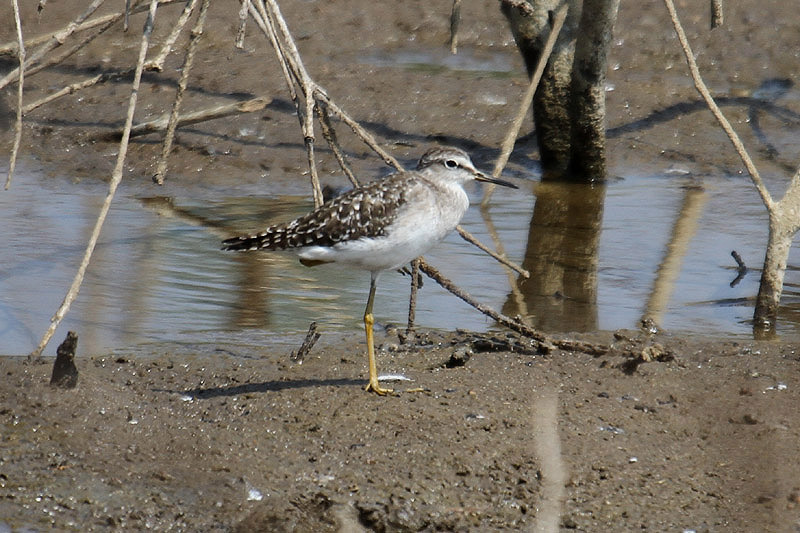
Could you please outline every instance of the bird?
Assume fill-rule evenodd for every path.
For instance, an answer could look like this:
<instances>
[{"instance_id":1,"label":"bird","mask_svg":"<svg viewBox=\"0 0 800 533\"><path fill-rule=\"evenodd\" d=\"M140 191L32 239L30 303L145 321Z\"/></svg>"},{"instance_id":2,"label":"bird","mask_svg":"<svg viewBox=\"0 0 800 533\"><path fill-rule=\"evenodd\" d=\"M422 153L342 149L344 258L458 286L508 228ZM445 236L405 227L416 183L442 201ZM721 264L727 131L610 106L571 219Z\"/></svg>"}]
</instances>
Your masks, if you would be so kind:
<instances>
[{"instance_id":1,"label":"bird","mask_svg":"<svg viewBox=\"0 0 800 533\"><path fill-rule=\"evenodd\" d=\"M469 198L462 185L473 180L517 189L511 182L487 176L476 168L465 151L454 147L434 147L425 152L419 160L415 170L398 172L355 188L324 203L310 212L290 222L270 226L259 233L228 238L222 242L222 249L231 251L290 250L297 254L301 263L309 267L330 263L345 265L370 272L370 286L363 320L366 336L369 377L365 390L382 395L393 394L392 389L384 388L379 382L375 357L373 327L373 305L378 281L382 272L398 269L423 254L446 237L460 222L469 207Z\"/></svg>"}]
</instances>

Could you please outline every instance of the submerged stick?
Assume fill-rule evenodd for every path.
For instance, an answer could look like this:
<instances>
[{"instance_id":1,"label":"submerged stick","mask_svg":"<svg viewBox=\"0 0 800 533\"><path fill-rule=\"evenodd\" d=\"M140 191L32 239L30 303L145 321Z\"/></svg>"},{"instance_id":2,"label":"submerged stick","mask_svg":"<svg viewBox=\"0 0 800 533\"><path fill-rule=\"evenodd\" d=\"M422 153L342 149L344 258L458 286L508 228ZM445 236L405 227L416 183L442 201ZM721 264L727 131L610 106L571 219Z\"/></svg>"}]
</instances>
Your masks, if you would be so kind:
<instances>
[{"instance_id":1,"label":"submerged stick","mask_svg":"<svg viewBox=\"0 0 800 533\"><path fill-rule=\"evenodd\" d=\"M731 281L729 285L732 288L736 286L744 277L747 273L748 269L746 265L741 257L736 250L731 251L731 255L737 264L737 275L735 279Z\"/></svg>"}]
</instances>

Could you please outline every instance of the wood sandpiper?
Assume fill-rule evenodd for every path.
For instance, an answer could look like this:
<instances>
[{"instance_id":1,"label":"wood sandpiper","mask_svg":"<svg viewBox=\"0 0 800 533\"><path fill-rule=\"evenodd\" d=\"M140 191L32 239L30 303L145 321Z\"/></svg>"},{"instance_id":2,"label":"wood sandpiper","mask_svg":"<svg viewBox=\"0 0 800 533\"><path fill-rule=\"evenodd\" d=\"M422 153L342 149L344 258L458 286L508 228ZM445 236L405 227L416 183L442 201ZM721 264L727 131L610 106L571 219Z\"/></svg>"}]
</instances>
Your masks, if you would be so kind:
<instances>
[{"instance_id":1,"label":"wood sandpiper","mask_svg":"<svg viewBox=\"0 0 800 533\"><path fill-rule=\"evenodd\" d=\"M223 249L241 251L294 249L303 265L312 266L328 263L340 263L371 272L371 282L364 317L370 380L365 389L383 396L393 391L380 386L375 359L373 333L373 303L378 279L382 271L397 269L423 254L440 241L459 224L469 205L469 199L463 188L464 183L475 180L516 188L512 183L490 177L477 170L467 154L457 147L432 148L423 155L414 171L403 171L354 189L325 203L309 213L291 222L272 226L257 234L231 238L223 241Z\"/></svg>"}]
</instances>

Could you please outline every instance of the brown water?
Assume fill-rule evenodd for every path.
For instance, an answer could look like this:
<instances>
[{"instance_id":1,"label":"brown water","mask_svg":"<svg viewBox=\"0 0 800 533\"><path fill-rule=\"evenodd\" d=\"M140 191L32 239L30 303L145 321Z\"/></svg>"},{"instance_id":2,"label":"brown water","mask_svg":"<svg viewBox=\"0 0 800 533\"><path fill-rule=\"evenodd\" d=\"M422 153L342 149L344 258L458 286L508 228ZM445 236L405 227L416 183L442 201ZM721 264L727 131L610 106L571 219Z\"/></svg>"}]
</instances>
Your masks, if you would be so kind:
<instances>
[{"instance_id":1,"label":"brown water","mask_svg":"<svg viewBox=\"0 0 800 533\"><path fill-rule=\"evenodd\" d=\"M497 190L487 218L474 206L461 224L487 244L493 227L509 257L529 269L534 277L524 282L454 234L426 257L478 300L548 331L587 331L637 327L643 317L653 317L664 329L678 333L748 337L766 241L766 213L750 182L739 173L740 165L672 57L628 58L624 34L615 43L608 88L610 167L613 175L605 187L541 184L524 141L512 158L509 174L521 187L520 191ZM276 100L263 115L241 116L227 126L217 121L184 129L182 149L170 165L184 172L162 188L122 183L80 294L55 338L75 329L85 354L151 343L189 344L211 352L221 345L272 343L295 346L313 320L324 331L360 331L369 275L333 267L306 269L289 254L232 254L219 251L220 239L240 231L295 217L311 208L306 186L293 179L306 169L291 104ZM371 128L416 152L433 141L479 146L478 162L494 150L526 81L509 34L503 38L491 45L464 45L455 57L443 46L407 41L404 45L376 47L358 46L332 54L354 71L327 78L332 94L350 95L353 79L364 81L359 98L345 102ZM34 161L23 161L11 189L0 193L0 354L24 354L34 349L75 274L106 187L75 172L47 178ZM757 157L772 191L781 190L795 158L800 92L786 78L786 68L716 80L721 103ZM495 324L429 280L418 299L417 324L426 328L488 330ZM61 133L44 137L50 171L56 158L77 156L97 175L116 148L109 144L95 155L84 124L33 114L31 124ZM405 323L409 278L391 272L381 278L375 308L380 325ZM777 331L785 339L800 339L800 254L791 252ZM154 157L142 148L153 140L144 140L131 155L130 176L145 176ZM244 67L225 81L254 82L261 92L262 73ZM119 108L94 110L92 128L105 127ZM733 250L741 256L750 270L739 281ZM154 88L142 96L156 108L163 98ZM212 92L228 98L234 89L221 87ZM482 191L473 188L470 195L478 201ZM68 101L58 113L72 113ZM108 101L103 93L92 104ZM74 152L61 155L61 145Z\"/></svg>"},{"instance_id":2,"label":"brown water","mask_svg":"<svg viewBox=\"0 0 800 533\"><path fill-rule=\"evenodd\" d=\"M690 169L674 168L660 175L619 177L602 186L558 185L519 181L521 191L495 190L488 218L510 259L523 264L535 275L512 290L511 282L518 278L454 234L427 255L430 262L480 301L510 315L523 314L535 325L549 331L635 328L643 316L650 316L670 332L732 335L748 338L759 273L752 269L732 288L737 271L730 252L735 249L750 268L759 268L766 239L766 216L757 196L743 177L692 177ZM323 332L360 330L369 275L335 267L304 268L290 253L231 254L219 251L220 239L242 229L293 218L311 207L306 196L269 196L243 186L232 193L210 188L193 190L192 196L140 198L123 184L111 211L80 294L60 329L78 331L85 354L124 348L148 342L190 344L201 350L214 350L220 345L263 343L295 345L313 320ZM0 352L21 355L33 349L71 282L106 188L93 180L45 179L31 163L24 165L10 190L2 193L0 277ZM429 280L420 292L416 324L426 328L486 330L495 327L492 322ZM382 277L375 306L378 323L405 324L409 278L394 272ZM791 253L778 332L786 339L800 338L798 271L800 255ZM480 209L474 205L461 224L487 244L493 241ZM480 189L470 189L474 204L480 200Z\"/></svg>"}]
</instances>

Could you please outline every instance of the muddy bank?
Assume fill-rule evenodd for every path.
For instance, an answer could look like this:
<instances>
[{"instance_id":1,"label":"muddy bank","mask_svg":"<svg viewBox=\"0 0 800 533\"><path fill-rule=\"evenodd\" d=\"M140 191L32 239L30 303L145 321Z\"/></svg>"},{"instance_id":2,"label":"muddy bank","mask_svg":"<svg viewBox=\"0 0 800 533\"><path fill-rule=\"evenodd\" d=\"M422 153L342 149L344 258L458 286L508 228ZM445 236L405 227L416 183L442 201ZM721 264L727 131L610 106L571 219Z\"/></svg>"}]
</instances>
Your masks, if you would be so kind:
<instances>
[{"instance_id":1,"label":"muddy bank","mask_svg":"<svg viewBox=\"0 0 800 533\"><path fill-rule=\"evenodd\" d=\"M566 495L558 522L563 530L596 531L794 531L800 523L800 472L795 458L800 429L797 412L800 358L794 350L774 344L693 341L623 332L616 336L598 335L594 340L613 344L610 354L600 357L560 352L544 355L482 351L470 338L430 334L424 344L406 348L384 338L381 367L414 380L395 384L400 394L385 398L363 393L365 365L360 343L347 339L314 349L302 365L291 364L287 355L260 350L254 357L160 353L82 358L78 388L66 391L49 387L50 365L1 358L0 524L33 530L336 531L453 531L532 530L547 499L547 476L563 468ZM628 364L648 346L667 356L663 362ZM539 436L557 430L560 450L544 449ZM454 352L474 351L465 364L447 368ZM554 399L557 420L541 410Z\"/></svg>"}]
</instances>

